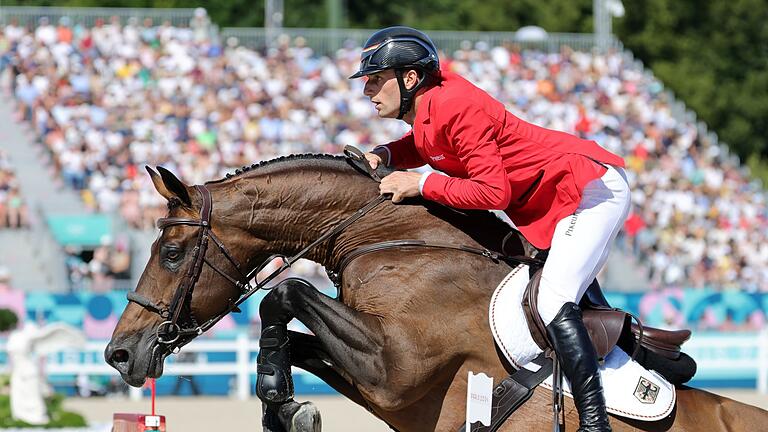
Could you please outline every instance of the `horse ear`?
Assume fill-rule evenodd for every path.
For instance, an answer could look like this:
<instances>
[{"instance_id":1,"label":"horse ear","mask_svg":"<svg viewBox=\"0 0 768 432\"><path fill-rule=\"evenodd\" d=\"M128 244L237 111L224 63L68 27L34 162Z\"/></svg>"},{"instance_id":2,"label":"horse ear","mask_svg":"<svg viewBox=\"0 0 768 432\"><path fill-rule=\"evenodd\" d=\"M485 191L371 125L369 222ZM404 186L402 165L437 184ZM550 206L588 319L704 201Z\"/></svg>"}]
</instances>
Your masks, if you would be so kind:
<instances>
[{"instance_id":1,"label":"horse ear","mask_svg":"<svg viewBox=\"0 0 768 432\"><path fill-rule=\"evenodd\" d=\"M159 174L153 170L147 165L146 168L156 189L162 196L168 200L175 198L181 200L181 202L187 206L191 207L191 201L187 186L168 170L160 166L157 167Z\"/></svg>"}]
</instances>

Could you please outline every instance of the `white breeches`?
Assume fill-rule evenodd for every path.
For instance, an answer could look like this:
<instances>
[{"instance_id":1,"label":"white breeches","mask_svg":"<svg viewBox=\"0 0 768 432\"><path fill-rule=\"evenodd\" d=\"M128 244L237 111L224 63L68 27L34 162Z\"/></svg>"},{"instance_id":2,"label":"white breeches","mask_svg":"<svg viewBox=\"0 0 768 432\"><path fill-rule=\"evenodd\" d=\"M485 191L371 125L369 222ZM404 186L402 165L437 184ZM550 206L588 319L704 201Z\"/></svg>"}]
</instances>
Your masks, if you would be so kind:
<instances>
[{"instance_id":1,"label":"white breeches","mask_svg":"<svg viewBox=\"0 0 768 432\"><path fill-rule=\"evenodd\" d=\"M581 202L575 213L559 221L556 227L547 259L542 271L538 300L538 308L544 324L548 325L566 302L578 303L586 290L606 262L612 244L628 215L630 207L630 193L624 170L618 167L608 166L607 172L599 179L593 180L585 186Z\"/></svg>"}]
</instances>

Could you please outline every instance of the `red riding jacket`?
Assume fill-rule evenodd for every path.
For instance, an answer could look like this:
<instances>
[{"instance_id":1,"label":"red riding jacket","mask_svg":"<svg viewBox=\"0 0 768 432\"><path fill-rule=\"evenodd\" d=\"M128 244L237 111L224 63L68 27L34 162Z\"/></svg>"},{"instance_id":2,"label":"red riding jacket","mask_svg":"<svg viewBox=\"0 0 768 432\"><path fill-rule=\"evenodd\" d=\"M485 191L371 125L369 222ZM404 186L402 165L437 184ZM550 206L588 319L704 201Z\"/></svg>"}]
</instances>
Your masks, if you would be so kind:
<instances>
[{"instance_id":1,"label":"red riding jacket","mask_svg":"<svg viewBox=\"0 0 768 432\"><path fill-rule=\"evenodd\" d=\"M524 121L509 113L501 103L457 74L443 71L441 84L428 89L421 98L412 131L398 140L385 145L390 154L390 165L400 168L415 168L426 164L449 175L429 175L422 190L424 198L457 208L504 210L529 242L541 249L549 248L557 222L575 212L580 202L584 186L590 181L601 177L607 171L603 164L624 167L623 159L599 146L596 142L582 139L569 134L540 127Z\"/></svg>"}]
</instances>

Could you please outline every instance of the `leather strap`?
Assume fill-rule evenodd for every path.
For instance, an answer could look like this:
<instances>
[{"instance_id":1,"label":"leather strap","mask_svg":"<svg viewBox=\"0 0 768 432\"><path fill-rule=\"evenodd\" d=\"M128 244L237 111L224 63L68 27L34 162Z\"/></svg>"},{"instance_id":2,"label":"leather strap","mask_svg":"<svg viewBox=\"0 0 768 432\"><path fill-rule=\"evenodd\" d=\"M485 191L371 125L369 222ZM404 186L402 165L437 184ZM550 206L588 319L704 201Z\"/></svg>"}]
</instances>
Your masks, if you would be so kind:
<instances>
[{"instance_id":1,"label":"leather strap","mask_svg":"<svg viewBox=\"0 0 768 432\"><path fill-rule=\"evenodd\" d=\"M127 299L129 302L133 302L147 309L156 313L165 319L169 318L168 317L168 309L163 307L140 295L132 291L127 293Z\"/></svg>"},{"instance_id":2,"label":"leather strap","mask_svg":"<svg viewBox=\"0 0 768 432\"><path fill-rule=\"evenodd\" d=\"M365 174L366 174L374 180L380 183L382 179L376 171L376 170L372 168L369 162L365 157L362 151L355 147L350 145L346 145L343 150L344 154L352 163L353 167L363 170Z\"/></svg>"},{"instance_id":3,"label":"leather strap","mask_svg":"<svg viewBox=\"0 0 768 432\"><path fill-rule=\"evenodd\" d=\"M347 254L341 262L337 271L331 274L331 276L339 277L351 262L363 255L371 253L390 249L409 248L423 248L446 249L460 251L474 254L484 256L496 263L502 261L508 264L513 265L525 264L531 266L540 266L544 263L537 259L519 255L511 256L500 254L487 249L471 247L464 245L457 245L446 243L410 239L408 240L396 240L380 242L360 247Z\"/></svg>"},{"instance_id":4,"label":"leather strap","mask_svg":"<svg viewBox=\"0 0 768 432\"><path fill-rule=\"evenodd\" d=\"M201 229L198 233L196 245L193 251L193 265L189 267L184 279L176 291L171 303L170 308L171 313L170 320L170 325L177 325L183 308L188 309L192 318L192 312L189 304L194 288L202 270L203 263L204 259L198 259L199 256L204 258L207 250L208 242L207 229ZM175 222L178 224L191 224L189 222L200 222L193 225L199 225L204 228L208 228L212 209L211 195L207 188L197 185L195 187L201 195L202 201L202 205L200 213L201 217L199 221L184 220L180 218Z\"/></svg>"},{"instance_id":5,"label":"leather strap","mask_svg":"<svg viewBox=\"0 0 768 432\"><path fill-rule=\"evenodd\" d=\"M471 424L471 432L497 432L509 417L532 396L536 387L552 374L553 362L542 353L532 362L541 368L534 372L524 368L519 369L503 380L494 388L491 412L491 426L484 426L479 423ZM458 432L466 432L466 424L460 428Z\"/></svg>"},{"instance_id":6,"label":"leather strap","mask_svg":"<svg viewBox=\"0 0 768 432\"><path fill-rule=\"evenodd\" d=\"M522 306L528 325L532 337L539 348L545 351L553 349L552 348L548 338L545 326L538 311L538 298L539 284L542 273L542 269L540 269L533 274L523 295Z\"/></svg>"}]
</instances>

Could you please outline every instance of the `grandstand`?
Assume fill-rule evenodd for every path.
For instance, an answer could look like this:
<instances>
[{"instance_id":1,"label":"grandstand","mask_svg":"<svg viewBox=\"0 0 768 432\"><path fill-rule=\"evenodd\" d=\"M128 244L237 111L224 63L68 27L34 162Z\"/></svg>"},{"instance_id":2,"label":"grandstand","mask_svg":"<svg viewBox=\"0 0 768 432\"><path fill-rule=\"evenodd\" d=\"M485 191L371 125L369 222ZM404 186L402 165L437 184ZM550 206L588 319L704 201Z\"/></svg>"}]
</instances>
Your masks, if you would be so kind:
<instances>
[{"instance_id":1,"label":"grandstand","mask_svg":"<svg viewBox=\"0 0 768 432\"><path fill-rule=\"evenodd\" d=\"M134 285L147 258L155 220L166 212L165 201L154 192L143 165L162 165L192 184L221 177L241 166L286 154L309 152L339 153L345 144L367 149L405 133L403 123L375 120L375 112L362 93L362 82L346 79L358 66L360 43L371 31L289 30L267 48L268 36L263 29L218 29L209 22L196 20L192 10L105 10L5 8L0 36L3 99L0 103L0 231L0 263L10 269L12 286L27 292L24 315L66 320L83 326L92 338L106 338L125 304L124 291ZM765 191L715 137L615 40L606 50L592 50L592 38L579 35L550 35L546 40L522 41L513 33L434 33L445 67L463 75L507 105L511 113L537 124L592 139L627 159L633 196L633 211L603 278L608 291L654 291L611 294L612 301L641 313L648 322L659 325L699 325L704 329L758 330L764 324L764 295L768 290L768 216ZM257 300L250 301L242 315L227 320L221 334L257 323ZM321 270L307 264L296 271L322 282ZM673 305L685 296L696 300L687 309Z\"/></svg>"},{"instance_id":2,"label":"grandstand","mask_svg":"<svg viewBox=\"0 0 768 432\"><path fill-rule=\"evenodd\" d=\"M141 169L143 164L164 165L194 183L221 176L237 167L284 154L304 152L337 153L344 144L370 147L404 132L404 124L372 121L374 113L361 91L359 82L345 80L357 64L357 50L347 43L331 54L313 51L311 44L327 50L333 42L310 43L316 36L282 36L274 48L266 51L240 45L233 35L246 36L245 30L226 30L224 47L213 28L197 29L132 18L96 19L93 25L73 24L63 15L57 25L40 16L34 29L9 25L5 30L8 47L14 46L9 87L16 97L17 115L31 128L49 156L54 177L79 193L87 210L116 216L132 228L147 230L164 211L162 199L155 195ZM508 34L490 38L477 34L436 33L436 39L458 49L443 53L447 67L464 75L505 103L513 113L540 125L587 137L626 157L630 165L635 208L623 246L645 266L654 287L684 286L746 289L750 291L768 290L768 277L758 264L768 258L765 236L765 195L722 146L680 111L661 84L626 53L613 49L606 52L574 51L564 43L555 50L522 50ZM255 29L250 45L264 41ZM456 37L479 38L455 43Z\"/></svg>"}]
</instances>

